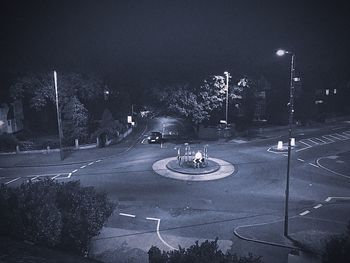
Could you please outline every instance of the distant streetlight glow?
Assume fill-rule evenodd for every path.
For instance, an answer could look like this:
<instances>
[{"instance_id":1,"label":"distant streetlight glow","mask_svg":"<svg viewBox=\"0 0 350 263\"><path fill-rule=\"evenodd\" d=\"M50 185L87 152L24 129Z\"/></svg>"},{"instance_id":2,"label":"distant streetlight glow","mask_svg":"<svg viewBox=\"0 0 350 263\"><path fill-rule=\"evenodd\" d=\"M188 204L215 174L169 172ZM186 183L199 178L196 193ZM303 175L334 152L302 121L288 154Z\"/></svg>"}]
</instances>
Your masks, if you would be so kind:
<instances>
[{"instance_id":1,"label":"distant streetlight glow","mask_svg":"<svg viewBox=\"0 0 350 263\"><path fill-rule=\"evenodd\" d=\"M277 50L276 54L279 56L282 56L286 54L286 52L287 51L281 49Z\"/></svg>"}]
</instances>

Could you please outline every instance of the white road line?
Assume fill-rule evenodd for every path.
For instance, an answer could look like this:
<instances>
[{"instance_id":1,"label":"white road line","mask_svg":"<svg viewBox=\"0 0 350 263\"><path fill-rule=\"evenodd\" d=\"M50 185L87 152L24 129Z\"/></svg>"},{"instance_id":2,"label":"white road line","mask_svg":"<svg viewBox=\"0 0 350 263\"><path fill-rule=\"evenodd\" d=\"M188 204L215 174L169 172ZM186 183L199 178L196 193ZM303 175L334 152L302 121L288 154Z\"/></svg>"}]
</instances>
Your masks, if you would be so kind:
<instances>
[{"instance_id":1,"label":"white road line","mask_svg":"<svg viewBox=\"0 0 350 263\"><path fill-rule=\"evenodd\" d=\"M327 137L329 135L325 135L321 137L329 141L328 143L332 143L335 141Z\"/></svg>"},{"instance_id":2,"label":"white road line","mask_svg":"<svg viewBox=\"0 0 350 263\"><path fill-rule=\"evenodd\" d=\"M96 163L101 162L101 159L95 161Z\"/></svg>"},{"instance_id":3,"label":"white road line","mask_svg":"<svg viewBox=\"0 0 350 263\"><path fill-rule=\"evenodd\" d=\"M341 140L342 139L335 136L333 134L331 135L326 135L333 138L337 140Z\"/></svg>"},{"instance_id":4,"label":"white road line","mask_svg":"<svg viewBox=\"0 0 350 263\"><path fill-rule=\"evenodd\" d=\"M319 145L319 143L317 141L311 140L315 138L310 139L312 138L306 140L308 140L309 141L315 144L315 145Z\"/></svg>"},{"instance_id":5,"label":"white road line","mask_svg":"<svg viewBox=\"0 0 350 263\"><path fill-rule=\"evenodd\" d=\"M69 173L67 177L68 178L70 178L72 174L73 173Z\"/></svg>"},{"instance_id":6,"label":"white road line","mask_svg":"<svg viewBox=\"0 0 350 263\"><path fill-rule=\"evenodd\" d=\"M321 159L324 159L324 157L320 157L322 158L318 158L316 161L317 165L321 168L327 171L337 175L341 176L345 178L350 179L350 176L340 173L337 172L325 167L326 166L321 165L320 162Z\"/></svg>"},{"instance_id":7,"label":"white road line","mask_svg":"<svg viewBox=\"0 0 350 263\"><path fill-rule=\"evenodd\" d=\"M308 210L307 210L303 212L298 215L303 216L311 212Z\"/></svg>"},{"instance_id":8,"label":"white road line","mask_svg":"<svg viewBox=\"0 0 350 263\"><path fill-rule=\"evenodd\" d=\"M91 162L87 165L89 166L93 164L95 162Z\"/></svg>"},{"instance_id":9,"label":"white road line","mask_svg":"<svg viewBox=\"0 0 350 263\"><path fill-rule=\"evenodd\" d=\"M329 197L324 201L328 202L333 199L346 200L350 200L350 197Z\"/></svg>"},{"instance_id":10,"label":"white road line","mask_svg":"<svg viewBox=\"0 0 350 263\"><path fill-rule=\"evenodd\" d=\"M312 208L317 209L323 206L322 204L319 204L315 206Z\"/></svg>"},{"instance_id":11,"label":"white road line","mask_svg":"<svg viewBox=\"0 0 350 263\"><path fill-rule=\"evenodd\" d=\"M82 169L83 169L87 166L85 165L84 165L79 168Z\"/></svg>"},{"instance_id":12,"label":"white road line","mask_svg":"<svg viewBox=\"0 0 350 263\"><path fill-rule=\"evenodd\" d=\"M326 144L326 142L319 138L313 138L313 140L317 140L321 142L321 144Z\"/></svg>"},{"instance_id":13,"label":"white road line","mask_svg":"<svg viewBox=\"0 0 350 263\"><path fill-rule=\"evenodd\" d=\"M119 213L119 215L129 217L135 218L137 216L135 215L124 213Z\"/></svg>"},{"instance_id":14,"label":"white road line","mask_svg":"<svg viewBox=\"0 0 350 263\"><path fill-rule=\"evenodd\" d=\"M7 185L20 179L22 177L17 177L19 178L16 178L5 183L3 184L6 185Z\"/></svg>"},{"instance_id":15,"label":"white road line","mask_svg":"<svg viewBox=\"0 0 350 263\"><path fill-rule=\"evenodd\" d=\"M160 233L159 228L160 230L160 221L162 221L158 218L147 217L146 219L149 220L157 221L157 234L159 238L163 243L164 244L170 248L170 249L175 250L179 250L175 248L170 245L166 242L164 240L161 236Z\"/></svg>"},{"instance_id":16,"label":"white road line","mask_svg":"<svg viewBox=\"0 0 350 263\"><path fill-rule=\"evenodd\" d=\"M345 131L342 133L348 136L350 136L350 131Z\"/></svg>"},{"instance_id":17,"label":"white road line","mask_svg":"<svg viewBox=\"0 0 350 263\"><path fill-rule=\"evenodd\" d=\"M300 140L299 142L304 144L305 145L309 147L313 147L311 145L305 142L303 141L305 140Z\"/></svg>"},{"instance_id":18,"label":"white road line","mask_svg":"<svg viewBox=\"0 0 350 263\"><path fill-rule=\"evenodd\" d=\"M74 173L78 171L78 169L76 169L71 172L72 173Z\"/></svg>"},{"instance_id":19,"label":"white road line","mask_svg":"<svg viewBox=\"0 0 350 263\"><path fill-rule=\"evenodd\" d=\"M303 162L305 162L305 160L299 158L296 160Z\"/></svg>"},{"instance_id":20,"label":"white road line","mask_svg":"<svg viewBox=\"0 0 350 263\"><path fill-rule=\"evenodd\" d=\"M345 140L350 139L346 136L342 135L338 133L335 134L342 138L345 138L342 140Z\"/></svg>"},{"instance_id":21,"label":"white road line","mask_svg":"<svg viewBox=\"0 0 350 263\"><path fill-rule=\"evenodd\" d=\"M307 163L310 165L314 167L319 168L319 166L315 164L311 163Z\"/></svg>"}]
</instances>

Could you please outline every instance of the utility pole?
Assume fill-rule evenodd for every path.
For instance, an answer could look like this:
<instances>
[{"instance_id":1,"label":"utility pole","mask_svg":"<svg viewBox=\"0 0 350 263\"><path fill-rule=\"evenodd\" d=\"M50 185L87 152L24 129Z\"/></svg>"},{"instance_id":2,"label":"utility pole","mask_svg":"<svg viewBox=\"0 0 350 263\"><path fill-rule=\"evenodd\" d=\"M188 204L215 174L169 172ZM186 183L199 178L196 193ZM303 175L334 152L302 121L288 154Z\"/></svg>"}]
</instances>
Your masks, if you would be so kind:
<instances>
[{"instance_id":1,"label":"utility pole","mask_svg":"<svg viewBox=\"0 0 350 263\"><path fill-rule=\"evenodd\" d=\"M55 70L54 71L54 82L56 98L56 106L57 114L58 128L59 134L60 152L60 156L61 162L64 158L62 148L62 140L63 136L61 120L61 115L59 109L59 99L58 95L57 80L57 74Z\"/></svg>"}]
</instances>

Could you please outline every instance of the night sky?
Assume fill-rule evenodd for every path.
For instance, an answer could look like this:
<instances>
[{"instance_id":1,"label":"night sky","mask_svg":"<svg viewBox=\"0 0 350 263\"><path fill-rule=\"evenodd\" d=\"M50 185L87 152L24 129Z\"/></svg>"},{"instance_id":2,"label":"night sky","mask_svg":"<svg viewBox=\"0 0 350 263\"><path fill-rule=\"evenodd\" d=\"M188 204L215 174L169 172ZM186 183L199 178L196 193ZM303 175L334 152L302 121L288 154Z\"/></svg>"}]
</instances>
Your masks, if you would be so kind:
<instances>
[{"instance_id":1,"label":"night sky","mask_svg":"<svg viewBox=\"0 0 350 263\"><path fill-rule=\"evenodd\" d=\"M285 79L287 84L290 59L277 57L274 52L280 47L296 52L298 74L305 79L306 86L327 87L335 82L350 80L350 11L342 1L236 1L232 0L194 1L171 0L153 1L132 0L98 1L28 1L2 0L0 13L1 25L1 51L0 70L2 75L52 70L80 72L94 72L120 80L125 83L142 86L146 81L198 81L211 74L220 74L226 70L236 77L243 75L265 75L272 83L277 79Z\"/></svg>"}]
</instances>

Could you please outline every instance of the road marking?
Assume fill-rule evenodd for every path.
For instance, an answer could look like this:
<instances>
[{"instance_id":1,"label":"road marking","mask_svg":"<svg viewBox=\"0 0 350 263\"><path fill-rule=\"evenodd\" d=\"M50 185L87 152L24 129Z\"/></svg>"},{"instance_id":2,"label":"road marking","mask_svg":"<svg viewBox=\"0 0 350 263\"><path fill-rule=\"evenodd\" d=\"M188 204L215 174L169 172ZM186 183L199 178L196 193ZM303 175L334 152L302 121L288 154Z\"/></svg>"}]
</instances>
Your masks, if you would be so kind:
<instances>
[{"instance_id":1,"label":"road marking","mask_svg":"<svg viewBox=\"0 0 350 263\"><path fill-rule=\"evenodd\" d=\"M305 145L306 145L306 147L296 150L296 152L302 151L308 149L312 147L312 146L305 142L301 140L299 142Z\"/></svg>"},{"instance_id":2,"label":"road marking","mask_svg":"<svg viewBox=\"0 0 350 263\"><path fill-rule=\"evenodd\" d=\"M342 139L335 136L334 135L334 134L330 135L326 135L333 138L337 140L341 140Z\"/></svg>"},{"instance_id":3,"label":"road marking","mask_svg":"<svg viewBox=\"0 0 350 263\"><path fill-rule=\"evenodd\" d=\"M78 171L77 169L76 169L71 172L72 173L74 173Z\"/></svg>"},{"instance_id":4,"label":"road marking","mask_svg":"<svg viewBox=\"0 0 350 263\"><path fill-rule=\"evenodd\" d=\"M321 168L327 171L337 175L341 176L345 178L350 179L350 176L340 173L337 172L325 167L326 166L322 166L320 163L320 160L325 158L323 157L319 158L316 161L317 165Z\"/></svg>"},{"instance_id":5,"label":"road marking","mask_svg":"<svg viewBox=\"0 0 350 263\"><path fill-rule=\"evenodd\" d=\"M307 163L310 165L314 167L319 168L319 166L315 164L311 163Z\"/></svg>"},{"instance_id":6,"label":"road marking","mask_svg":"<svg viewBox=\"0 0 350 263\"><path fill-rule=\"evenodd\" d=\"M7 185L20 179L22 177L17 177L19 178L16 178L5 183L3 184L6 185Z\"/></svg>"},{"instance_id":7,"label":"road marking","mask_svg":"<svg viewBox=\"0 0 350 263\"><path fill-rule=\"evenodd\" d=\"M175 250L179 250L175 248L170 245L166 242L164 240L161 236L160 233L159 229L160 227L160 223L161 219L157 218L148 217L145 219L150 220L157 221L157 234L159 238L163 243L164 244L170 248L170 249Z\"/></svg>"},{"instance_id":8,"label":"road marking","mask_svg":"<svg viewBox=\"0 0 350 263\"><path fill-rule=\"evenodd\" d=\"M345 140L350 139L346 136L342 135L338 133L335 134L342 138L345 138L342 140Z\"/></svg>"},{"instance_id":9,"label":"road marking","mask_svg":"<svg viewBox=\"0 0 350 263\"><path fill-rule=\"evenodd\" d=\"M319 138L314 138L312 139L317 140L321 142L321 144L326 144L326 142Z\"/></svg>"},{"instance_id":10,"label":"road marking","mask_svg":"<svg viewBox=\"0 0 350 263\"><path fill-rule=\"evenodd\" d=\"M305 160L299 158L296 160L303 162L305 162Z\"/></svg>"},{"instance_id":11,"label":"road marking","mask_svg":"<svg viewBox=\"0 0 350 263\"><path fill-rule=\"evenodd\" d=\"M323 206L322 204L319 204L315 206L312 208L317 209Z\"/></svg>"},{"instance_id":12,"label":"road marking","mask_svg":"<svg viewBox=\"0 0 350 263\"><path fill-rule=\"evenodd\" d=\"M95 163L93 162L91 162L87 165L89 166Z\"/></svg>"},{"instance_id":13,"label":"road marking","mask_svg":"<svg viewBox=\"0 0 350 263\"><path fill-rule=\"evenodd\" d=\"M303 216L311 212L308 210L307 210L303 212L298 215Z\"/></svg>"},{"instance_id":14,"label":"road marking","mask_svg":"<svg viewBox=\"0 0 350 263\"><path fill-rule=\"evenodd\" d=\"M315 138L310 139L312 138L306 140L308 140L309 141L315 144L315 145L319 145L319 143L317 141L311 140Z\"/></svg>"},{"instance_id":15,"label":"road marking","mask_svg":"<svg viewBox=\"0 0 350 263\"><path fill-rule=\"evenodd\" d=\"M335 141L327 137L329 135L325 135L321 137L329 141L328 143L332 143Z\"/></svg>"},{"instance_id":16,"label":"road marking","mask_svg":"<svg viewBox=\"0 0 350 263\"><path fill-rule=\"evenodd\" d=\"M350 131L346 131L342 133L346 135L349 136L350 136Z\"/></svg>"},{"instance_id":17,"label":"road marking","mask_svg":"<svg viewBox=\"0 0 350 263\"><path fill-rule=\"evenodd\" d=\"M284 154L282 155L288 157L288 154Z\"/></svg>"},{"instance_id":18,"label":"road marking","mask_svg":"<svg viewBox=\"0 0 350 263\"><path fill-rule=\"evenodd\" d=\"M82 169L83 169L87 166L85 165L84 165L79 168Z\"/></svg>"},{"instance_id":19,"label":"road marking","mask_svg":"<svg viewBox=\"0 0 350 263\"><path fill-rule=\"evenodd\" d=\"M350 200L350 197L328 197L328 198L324 200L327 202L328 202L333 199L346 200Z\"/></svg>"},{"instance_id":20,"label":"road marking","mask_svg":"<svg viewBox=\"0 0 350 263\"><path fill-rule=\"evenodd\" d=\"M329 197L325 199L325 202L328 202L333 198Z\"/></svg>"},{"instance_id":21,"label":"road marking","mask_svg":"<svg viewBox=\"0 0 350 263\"><path fill-rule=\"evenodd\" d=\"M124 213L119 213L119 215L129 217L135 218L137 216L135 215Z\"/></svg>"},{"instance_id":22,"label":"road marking","mask_svg":"<svg viewBox=\"0 0 350 263\"><path fill-rule=\"evenodd\" d=\"M101 159L95 161L96 163L101 162Z\"/></svg>"}]
</instances>

